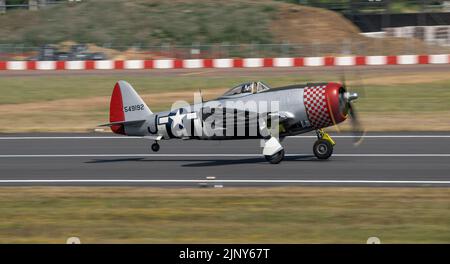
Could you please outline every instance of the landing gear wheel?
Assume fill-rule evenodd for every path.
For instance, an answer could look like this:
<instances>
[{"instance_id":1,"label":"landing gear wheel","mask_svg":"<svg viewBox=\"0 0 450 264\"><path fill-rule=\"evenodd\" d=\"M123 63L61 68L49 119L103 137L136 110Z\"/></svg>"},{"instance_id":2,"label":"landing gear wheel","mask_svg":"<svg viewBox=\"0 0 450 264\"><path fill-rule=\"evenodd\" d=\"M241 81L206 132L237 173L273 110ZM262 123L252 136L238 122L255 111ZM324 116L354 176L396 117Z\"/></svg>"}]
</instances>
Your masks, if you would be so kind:
<instances>
[{"instance_id":1,"label":"landing gear wheel","mask_svg":"<svg viewBox=\"0 0 450 264\"><path fill-rule=\"evenodd\" d=\"M284 158L284 153L285 155L284 149L283 149L278 152L272 155L265 155L266 160L270 162L272 164L277 164L281 162Z\"/></svg>"},{"instance_id":2,"label":"landing gear wheel","mask_svg":"<svg viewBox=\"0 0 450 264\"><path fill-rule=\"evenodd\" d=\"M161 146L157 143L153 143L151 146L152 151L157 152L159 151L160 147Z\"/></svg>"},{"instance_id":3,"label":"landing gear wheel","mask_svg":"<svg viewBox=\"0 0 450 264\"><path fill-rule=\"evenodd\" d=\"M313 147L313 151L315 156L319 159L327 159L332 155L333 151L333 147L331 143L326 140L322 139L320 139L316 141Z\"/></svg>"}]
</instances>

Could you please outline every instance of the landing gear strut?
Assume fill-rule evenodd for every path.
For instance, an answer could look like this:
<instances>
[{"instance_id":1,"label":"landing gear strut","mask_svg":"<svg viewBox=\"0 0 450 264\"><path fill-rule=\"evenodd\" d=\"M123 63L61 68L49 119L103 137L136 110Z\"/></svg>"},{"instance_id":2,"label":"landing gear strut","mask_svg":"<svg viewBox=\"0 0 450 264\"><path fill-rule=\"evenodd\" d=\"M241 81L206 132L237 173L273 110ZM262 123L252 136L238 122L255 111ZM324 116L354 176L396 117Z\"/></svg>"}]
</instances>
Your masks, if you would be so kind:
<instances>
[{"instance_id":1,"label":"landing gear strut","mask_svg":"<svg viewBox=\"0 0 450 264\"><path fill-rule=\"evenodd\" d=\"M156 142L152 144L151 147L152 151L157 152L159 151L160 147L160 145Z\"/></svg>"},{"instance_id":2,"label":"landing gear strut","mask_svg":"<svg viewBox=\"0 0 450 264\"><path fill-rule=\"evenodd\" d=\"M333 140L327 133L322 130L324 129L320 129L316 131L318 139L315 143L313 147L313 151L315 156L319 159L327 159L331 156L333 152L333 148L335 144Z\"/></svg>"}]
</instances>

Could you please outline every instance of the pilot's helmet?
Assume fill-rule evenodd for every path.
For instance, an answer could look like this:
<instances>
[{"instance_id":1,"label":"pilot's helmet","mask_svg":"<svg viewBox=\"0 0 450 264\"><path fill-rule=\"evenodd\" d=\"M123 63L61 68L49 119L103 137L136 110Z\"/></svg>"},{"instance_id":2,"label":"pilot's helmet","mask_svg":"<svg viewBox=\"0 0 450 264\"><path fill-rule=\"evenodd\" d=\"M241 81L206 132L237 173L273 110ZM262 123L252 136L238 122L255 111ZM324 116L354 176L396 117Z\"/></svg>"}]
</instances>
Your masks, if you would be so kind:
<instances>
[{"instance_id":1,"label":"pilot's helmet","mask_svg":"<svg viewBox=\"0 0 450 264\"><path fill-rule=\"evenodd\" d=\"M242 93L250 92L251 90L251 84L244 84L242 88Z\"/></svg>"}]
</instances>

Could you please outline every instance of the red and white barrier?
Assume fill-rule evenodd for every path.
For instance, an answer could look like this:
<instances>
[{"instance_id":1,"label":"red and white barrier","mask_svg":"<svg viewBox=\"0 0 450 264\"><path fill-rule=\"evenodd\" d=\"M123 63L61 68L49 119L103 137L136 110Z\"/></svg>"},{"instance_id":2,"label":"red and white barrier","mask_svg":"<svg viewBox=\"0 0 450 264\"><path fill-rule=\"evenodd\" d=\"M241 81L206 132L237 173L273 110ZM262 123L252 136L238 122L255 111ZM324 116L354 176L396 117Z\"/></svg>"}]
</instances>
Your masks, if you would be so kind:
<instances>
[{"instance_id":1,"label":"red and white barrier","mask_svg":"<svg viewBox=\"0 0 450 264\"><path fill-rule=\"evenodd\" d=\"M110 70L127 69L131 70L140 69L170 69L183 68L187 69L210 68L251 68L274 67L306 67L329 66L381 65L403 65L426 64L450 64L450 54L439 54L437 55L409 55L387 56L353 56L331 57L307 57L285 58L233 58L211 59L166 59L144 60L113 60L91 61L0 61L0 70Z\"/></svg>"}]
</instances>

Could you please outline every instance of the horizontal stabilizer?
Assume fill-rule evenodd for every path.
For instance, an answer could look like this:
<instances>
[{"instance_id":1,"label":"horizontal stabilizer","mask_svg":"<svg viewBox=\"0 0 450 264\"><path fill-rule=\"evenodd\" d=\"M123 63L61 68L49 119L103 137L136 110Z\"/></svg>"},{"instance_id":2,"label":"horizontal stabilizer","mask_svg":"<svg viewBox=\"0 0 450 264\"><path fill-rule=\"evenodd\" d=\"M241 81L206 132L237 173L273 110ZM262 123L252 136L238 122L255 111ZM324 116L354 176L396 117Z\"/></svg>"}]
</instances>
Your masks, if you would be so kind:
<instances>
[{"instance_id":1,"label":"horizontal stabilizer","mask_svg":"<svg viewBox=\"0 0 450 264\"><path fill-rule=\"evenodd\" d=\"M113 122L105 124L97 125L100 127L109 127L117 125L139 125L145 122L147 120L134 120L132 121L121 121Z\"/></svg>"}]
</instances>

